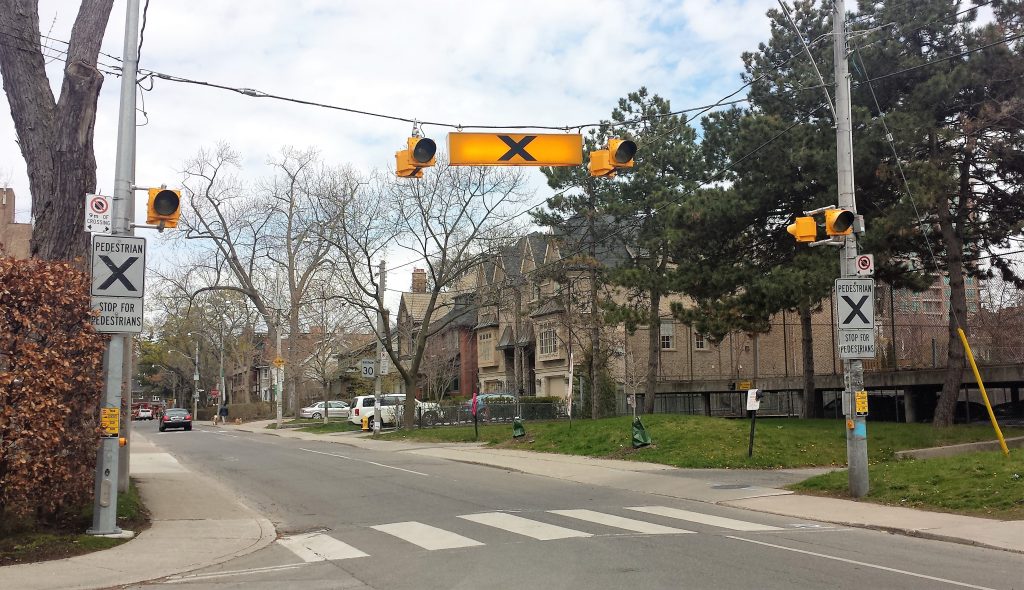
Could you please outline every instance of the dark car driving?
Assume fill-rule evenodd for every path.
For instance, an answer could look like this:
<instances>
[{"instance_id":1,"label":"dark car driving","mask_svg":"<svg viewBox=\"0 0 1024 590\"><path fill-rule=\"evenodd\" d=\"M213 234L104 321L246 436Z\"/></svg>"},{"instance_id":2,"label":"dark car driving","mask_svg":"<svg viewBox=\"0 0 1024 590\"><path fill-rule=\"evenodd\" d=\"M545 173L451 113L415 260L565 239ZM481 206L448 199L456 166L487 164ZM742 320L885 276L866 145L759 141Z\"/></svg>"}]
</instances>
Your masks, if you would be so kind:
<instances>
[{"instance_id":1,"label":"dark car driving","mask_svg":"<svg viewBox=\"0 0 1024 590\"><path fill-rule=\"evenodd\" d=\"M187 410L179 408L170 408L165 411L161 419L159 427L159 431L163 432L169 428L182 428L187 431L192 430L192 418L191 413Z\"/></svg>"}]
</instances>

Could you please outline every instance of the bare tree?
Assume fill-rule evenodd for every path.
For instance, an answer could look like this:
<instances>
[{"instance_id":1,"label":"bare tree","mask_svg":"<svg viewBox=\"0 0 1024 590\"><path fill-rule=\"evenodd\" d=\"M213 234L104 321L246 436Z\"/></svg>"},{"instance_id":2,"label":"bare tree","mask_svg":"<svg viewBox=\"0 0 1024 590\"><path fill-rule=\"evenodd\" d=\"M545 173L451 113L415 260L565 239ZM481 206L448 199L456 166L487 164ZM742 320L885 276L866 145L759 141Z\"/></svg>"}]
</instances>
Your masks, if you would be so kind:
<instances>
[{"instance_id":1,"label":"bare tree","mask_svg":"<svg viewBox=\"0 0 1024 590\"><path fill-rule=\"evenodd\" d=\"M411 349L399 356L390 325L386 323L383 345L410 395L406 397L403 424L414 424L414 391L421 369L427 339L440 331L458 316L448 313L448 292L459 287L459 282L486 259L489 251L506 241L508 226L520 213L517 207L526 199L524 174L517 169L451 167L439 160L438 166L429 170L422 179L402 179L377 175L352 187L352 198L337 203L343 213L334 238L346 276L347 302L360 311L368 323L375 325L377 313L386 314L387 306L378 288L377 263L390 254L403 258L412 258L426 269L428 301L422 319L422 326L411 340ZM439 310L443 310L437 317L446 316L446 321L432 321Z\"/></svg>"},{"instance_id":2,"label":"bare tree","mask_svg":"<svg viewBox=\"0 0 1024 590\"><path fill-rule=\"evenodd\" d=\"M302 335L301 313L321 275L331 272L332 263L322 229L335 223L329 211L341 212L337 207L326 209L319 206L326 195L339 196L336 183L345 174L322 166L315 151L284 148L280 156L269 161L274 174L255 185L241 180L236 173L240 166L239 154L222 143L212 152L204 150L186 165L183 187L193 210L182 216L180 236L193 241L189 272L204 278L205 283L190 294L192 299L204 291L235 291L249 299L267 329L270 343L282 329L289 335L283 356L287 364L285 375L285 399L292 412L298 411L297 387L305 377L304 365L308 358L299 342Z\"/></svg>"},{"instance_id":3,"label":"bare tree","mask_svg":"<svg viewBox=\"0 0 1024 590\"><path fill-rule=\"evenodd\" d=\"M104 76L97 68L98 54L114 0L82 0L66 51L45 47L41 41L37 2L30 0L0 0L0 72L17 134L19 147L27 165L34 223L30 248L31 256L47 259L84 259L88 252L89 234L83 230L84 195L96 190L96 162L93 141L98 96ZM47 56L43 50L66 54L60 97L55 100L45 69Z\"/></svg>"},{"instance_id":4,"label":"bare tree","mask_svg":"<svg viewBox=\"0 0 1024 590\"><path fill-rule=\"evenodd\" d=\"M327 275L316 283L310 302L302 309L302 320L309 328L308 356L305 365L306 377L320 385L324 407L323 420L326 425L329 417L330 387L332 381L338 374L339 367L338 356L344 346L344 339L354 331L353 327L361 325L359 315L341 299L336 297L334 291L337 277Z\"/></svg>"}]
</instances>

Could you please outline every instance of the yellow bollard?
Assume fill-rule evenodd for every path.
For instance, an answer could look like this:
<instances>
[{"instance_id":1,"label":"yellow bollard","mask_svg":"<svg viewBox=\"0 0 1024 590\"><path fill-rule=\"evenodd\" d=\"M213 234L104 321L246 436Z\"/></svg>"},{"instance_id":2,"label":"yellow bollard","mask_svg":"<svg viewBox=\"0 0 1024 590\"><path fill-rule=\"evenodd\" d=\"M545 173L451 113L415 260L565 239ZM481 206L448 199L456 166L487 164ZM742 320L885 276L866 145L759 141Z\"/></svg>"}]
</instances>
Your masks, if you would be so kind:
<instances>
[{"instance_id":1,"label":"yellow bollard","mask_svg":"<svg viewBox=\"0 0 1024 590\"><path fill-rule=\"evenodd\" d=\"M972 352L963 329L958 328L958 333L967 355L971 367L993 426L1000 444L1003 453L1008 456L1009 452L1004 438L993 411L978 369Z\"/></svg>"}]
</instances>

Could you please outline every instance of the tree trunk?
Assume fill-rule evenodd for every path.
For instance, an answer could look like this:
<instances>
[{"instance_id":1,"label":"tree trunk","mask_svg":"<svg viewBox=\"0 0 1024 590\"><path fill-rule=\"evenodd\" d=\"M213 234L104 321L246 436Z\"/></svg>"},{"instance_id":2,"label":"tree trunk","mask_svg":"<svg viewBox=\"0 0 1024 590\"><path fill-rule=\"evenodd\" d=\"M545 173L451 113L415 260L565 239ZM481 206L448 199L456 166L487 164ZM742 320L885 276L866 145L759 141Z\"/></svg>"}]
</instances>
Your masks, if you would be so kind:
<instances>
[{"instance_id":1,"label":"tree trunk","mask_svg":"<svg viewBox=\"0 0 1024 590\"><path fill-rule=\"evenodd\" d=\"M947 268L950 291L949 302L947 360L942 392L936 407L933 423L934 427L947 427L953 424L957 400L962 382L964 352L957 330L961 327L967 332L967 311L964 280L963 253L963 241L957 230L957 225L948 203L940 203L938 210L938 217L940 229L947 255ZM959 192L958 207L962 210L966 207L967 199L971 198L969 181L970 159L970 151L959 165Z\"/></svg>"},{"instance_id":2,"label":"tree trunk","mask_svg":"<svg viewBox=\"0 0 1024 590\"><path fill-rule=\"evenodd\" d=\"M648 319L649 331L648 370L646 377L646 387L644 405L644 413L653 414L655 410L655 389L659 373L660 363L660 339L661 335L660 326L660 304L661 294L659 290L653 288L650 293L650 306Z\"/></svg>"},{"instance_id":3,"label":"tree trunk","mask_svg":"<svg viewBox=\"0 0 1024 590\"><path fill-rule=\"evenodd\" d=\"M39 40L40 31L37 2L29 0L0 0L0 30L5 33L0 49L0 70L23 157L26 163L32 200L33 231L30 247L32 257L69 260L80 258L83 265L88 255L89 234L82 229L85 194L96 191L96 165L93 141L97 99L104 77L96 68L98 53L114 0L83 0L71 34L60 97L56 103L47 78Z\"/></svg>"},{"instance_id":4,"label":"tree trunk","mask_svg":"<svg viewBox=\"0 0 1024 590\"><path fill-rule=\"evenodd\" d=\"M286 391L285 399L287 403L285 407L296 417L299 410L298 388L302 371L301 364L306 359L300 358L304 355L299 342L301 337L300 332L300 326L297 307L293 307L289 316L289 335L287 341L287 347L286 358L292 370L286 373Z\"/></svg>"},{"instance_id":5,"label":"tree trunk","mask_svg":"<svg viewBox=\"0 0 1024 590\"><path fill-rule=\"evenodd\" d=\"M802 418L820 418L823 414L823 401L821 392L815 390L815 373L812 322L812 316L809 304L803 304L798 309L800 318L802 334L803 378L803 398Z\"/></svg>"}]
</instances>

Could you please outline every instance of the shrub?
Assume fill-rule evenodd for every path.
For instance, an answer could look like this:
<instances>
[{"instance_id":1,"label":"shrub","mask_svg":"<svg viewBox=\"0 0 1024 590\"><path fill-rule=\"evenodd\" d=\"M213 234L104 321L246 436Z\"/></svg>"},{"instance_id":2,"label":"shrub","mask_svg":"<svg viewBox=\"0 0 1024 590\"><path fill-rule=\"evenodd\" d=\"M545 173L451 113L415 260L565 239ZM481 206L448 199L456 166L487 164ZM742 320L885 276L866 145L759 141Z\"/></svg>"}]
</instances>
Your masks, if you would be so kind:
<instances>
[{"instance_id":1,"label":"shrub","mask_svg":"<svg viewBox=\"0 0 1024 590\"><path fill-rule=\"evenodd\" d=\"M87 274L65 262L0 258L0 522L55 523L77 511L92 495L99 432L97 415L102 386L102 361L105 338L95 332L91 324L90 282Z\"/></svg>"}]
</instances>

